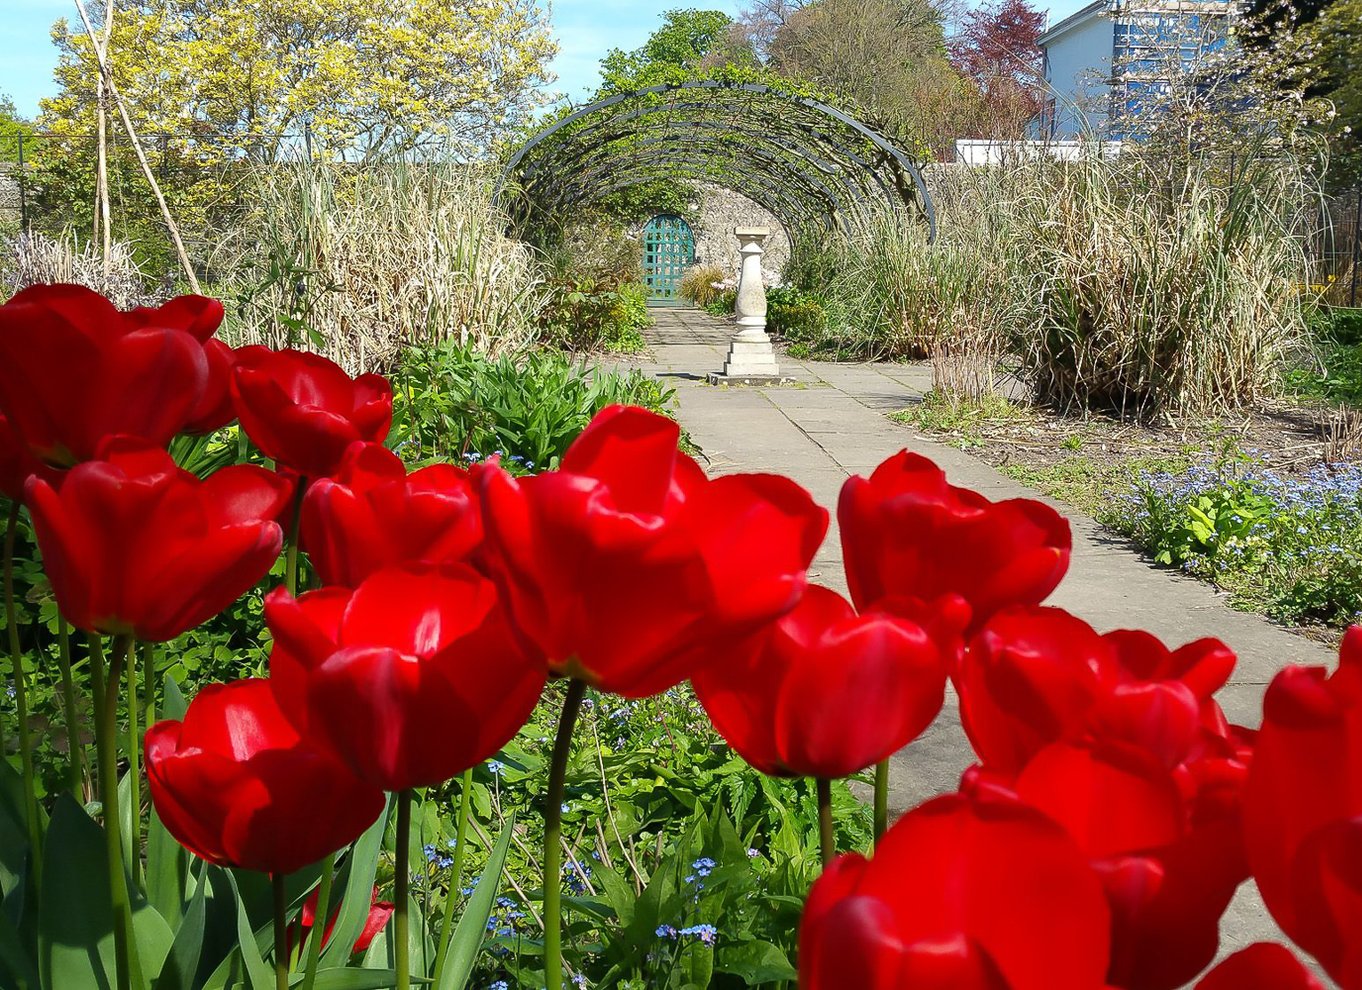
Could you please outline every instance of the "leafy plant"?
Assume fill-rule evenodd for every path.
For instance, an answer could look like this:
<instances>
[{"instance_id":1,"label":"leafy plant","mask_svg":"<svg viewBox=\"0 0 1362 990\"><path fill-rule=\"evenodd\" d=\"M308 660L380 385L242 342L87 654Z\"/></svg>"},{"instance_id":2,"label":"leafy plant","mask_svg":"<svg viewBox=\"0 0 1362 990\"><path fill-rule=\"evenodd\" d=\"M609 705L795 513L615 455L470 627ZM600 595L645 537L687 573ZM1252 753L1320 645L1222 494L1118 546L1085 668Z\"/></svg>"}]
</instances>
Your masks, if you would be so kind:
<instances>
[{"instance_id":1,"label":"leafy plant","mask_svg":"<svg viewBox=\"0 0 1362 990\"><path fill-rule=\"evenodd\" d=\"M611 404L635 404L661 412L672 402L673 392L637 370L624 373L595 369L555 351L533 351L493 359L451 341L406 351L393 378L396 400L391 445L409 462L443 458L470 461L500 454L508 465L534 470L551 468L596 412Z\"/></svg>"},{"instance_id":2,"label":"leafy plant","mask_svg":"<svg viewBox=\"0 0 1362 990\"><path fill-rule=\"evenodd\" d=\"M1195 466L1183 473L1142 473L1128 496L1107 508L1102 520L1130 536L1161 564L1178 567L1229 591L1235 605L1264 612L1281 621L1342 626L1362 618L1362 575L1356 562L1362 558L1362 470L1354 466L1321 467L1300 478L1284 477L1271 469L1239 458L1211 466Z\"/></svg>"}]
</instances>

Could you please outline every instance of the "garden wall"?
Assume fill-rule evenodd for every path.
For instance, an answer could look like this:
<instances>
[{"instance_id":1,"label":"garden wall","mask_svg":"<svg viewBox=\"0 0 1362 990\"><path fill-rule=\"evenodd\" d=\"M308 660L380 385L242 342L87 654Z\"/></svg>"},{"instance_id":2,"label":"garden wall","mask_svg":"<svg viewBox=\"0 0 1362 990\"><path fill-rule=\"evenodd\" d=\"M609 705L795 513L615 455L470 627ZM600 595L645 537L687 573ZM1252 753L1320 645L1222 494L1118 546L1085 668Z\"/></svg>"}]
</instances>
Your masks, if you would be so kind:
<instances>
[{"instance_id":1,"label":"garden wall","mask_svg":"<svg viewBox=\"0 0 1362 990\"><path fill-rule=\"evenodd\" d=\"M790 256L790 242L782 224L773 214L747 198L729 190L708 184L700 186L701 194L691 222L696 239L696 257L699 264L718 264L735 277L739 267L738 241L734 233L735 228L741 226L764 226L772 228L772 235L767 241L763 267L774 272L782 272Z\"/></svg>"}]
</instances>

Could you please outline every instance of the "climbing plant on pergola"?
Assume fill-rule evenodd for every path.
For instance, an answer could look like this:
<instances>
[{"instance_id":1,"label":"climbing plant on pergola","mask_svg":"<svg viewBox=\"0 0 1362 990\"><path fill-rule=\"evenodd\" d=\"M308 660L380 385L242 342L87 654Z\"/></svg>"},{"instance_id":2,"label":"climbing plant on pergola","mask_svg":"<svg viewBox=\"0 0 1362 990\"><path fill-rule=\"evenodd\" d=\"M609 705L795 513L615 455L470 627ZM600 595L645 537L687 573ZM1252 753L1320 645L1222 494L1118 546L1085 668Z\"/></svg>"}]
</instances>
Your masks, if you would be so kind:
<instances>
[{"instance_id":1,"label":"climbing plant on pergola","mask_svg":"<svg viewBox=\"0 0 1362 990\"><path fill-rule=\"evenodd\" d=\"M885 211L899 212L924 223L929 239L936 233L933 206L919 169L902 149L871 127L827 102L758 82L705 79L665 83L611 95L564 114L525 143L511 157L502 176L502 192L507 209L521 222L540 222L601 201L621 191L661 180L711 183L748 197L774 214L793 236L817 229L852 229L857 221Z\"/></svg>"}]
</instances>

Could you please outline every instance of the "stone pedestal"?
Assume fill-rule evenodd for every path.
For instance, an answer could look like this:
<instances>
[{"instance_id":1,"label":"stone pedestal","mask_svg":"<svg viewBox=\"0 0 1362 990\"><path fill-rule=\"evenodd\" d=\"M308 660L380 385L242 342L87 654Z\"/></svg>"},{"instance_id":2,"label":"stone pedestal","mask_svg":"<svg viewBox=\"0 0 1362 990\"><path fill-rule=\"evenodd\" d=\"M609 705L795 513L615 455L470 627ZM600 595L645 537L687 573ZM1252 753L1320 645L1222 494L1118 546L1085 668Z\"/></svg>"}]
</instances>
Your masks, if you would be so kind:
<instances>
[{"instance_id":1,"label":"stone pedestal","mask_svg":"<svg viewBox=\"0 0 1362 990\"><path fill-rule=\"evenodd\" d=\"M712 382L738 384L767 384L781 381L770 338L765 331L767 314L767 302L761 263L764 242L770 235L770 227L738 227L735 232L740 242L741 267L735 309L738 331L732 340L723 372L709 375Z\"/></svg>"}]
</instances>

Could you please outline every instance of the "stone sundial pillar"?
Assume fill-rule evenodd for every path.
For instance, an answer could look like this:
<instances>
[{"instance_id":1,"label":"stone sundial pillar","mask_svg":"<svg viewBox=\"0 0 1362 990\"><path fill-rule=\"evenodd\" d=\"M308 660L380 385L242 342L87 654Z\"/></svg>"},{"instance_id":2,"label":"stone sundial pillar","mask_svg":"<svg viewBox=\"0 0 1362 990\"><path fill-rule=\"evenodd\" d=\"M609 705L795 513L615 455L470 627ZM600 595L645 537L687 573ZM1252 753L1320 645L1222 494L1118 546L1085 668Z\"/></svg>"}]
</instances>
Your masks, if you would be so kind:
<instances>
[{"instance_id":1,"label":"stone sundial pillar","mask_svg":"<svg viewBox=\"0 0 1362 990\"><path fill-rule=\"evenodd\" d=\"M764 252L764 243L771 233L768 227L739 227L735 231L740 243L741 266L735 311L739 331L733 337L722 375L713 376L720 381L779 380L779 372L770 338L765 331L767 319L767 302L761 263Z\"/></svg>"}]
</instances>

